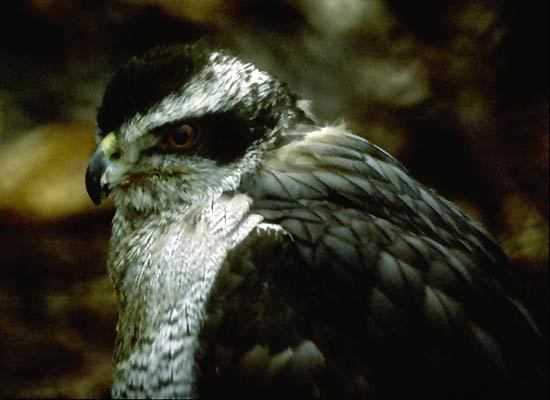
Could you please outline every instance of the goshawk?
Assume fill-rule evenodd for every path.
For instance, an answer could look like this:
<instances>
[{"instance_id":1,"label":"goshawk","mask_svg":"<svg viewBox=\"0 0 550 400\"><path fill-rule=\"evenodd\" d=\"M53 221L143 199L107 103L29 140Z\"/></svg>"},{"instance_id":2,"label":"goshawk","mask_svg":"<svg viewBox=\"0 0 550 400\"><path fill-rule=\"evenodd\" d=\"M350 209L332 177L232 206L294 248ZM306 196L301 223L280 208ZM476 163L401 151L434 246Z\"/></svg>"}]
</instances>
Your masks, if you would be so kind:
<instances>
[{"instance_id":1,"label":"goshawk","mask_svg":"<svg viewBox=\"0 0 550 400\"><path fill-rule=\"evenodd\" d=\"M454 205L411 177L405 168L384 150L350 132L344 125L321 124L306 104L274 77L224 50L195 45L159 47L127 62L108 84L98 115L98 146L86 173L86 187L95 204L110 193L116 206L107 268L117 293L119 308L112 393L113 397L390 399L415 398L461 399L532 398L544 390L544 359L540 335L522 300L504 254L480 226Z\"/></svg>"}]
</instances>

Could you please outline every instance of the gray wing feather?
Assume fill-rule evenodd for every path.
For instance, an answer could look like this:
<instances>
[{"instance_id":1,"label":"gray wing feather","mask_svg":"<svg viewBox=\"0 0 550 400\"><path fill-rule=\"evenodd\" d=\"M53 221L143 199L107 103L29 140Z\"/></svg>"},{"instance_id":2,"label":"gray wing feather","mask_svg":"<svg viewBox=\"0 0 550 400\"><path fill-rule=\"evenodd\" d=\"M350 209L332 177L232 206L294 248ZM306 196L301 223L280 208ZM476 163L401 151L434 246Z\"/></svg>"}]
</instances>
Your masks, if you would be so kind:
<instances>
[{"instance_id":1,"label":"gray wing feather","mask_svg":"<svg viewBox=\"0 0 550 400\"><path fill-rule=\"evenodd\" d=\"M435 351L429 346L436 346L445 368L461 359L465 366L470 358L478 357L483 367L491 366L510 374L512 370L527 381L529 372L517 372L533 361L539 337L530 317L517 299L520 294L510 274L505 255L480 227L452 204L410 177L405 168L389 155L367 141L334 128L322 131L301 136L272 153L261 170L243 181L242 187L255 201L253 208L269 222L280 224L292 237L304 268L312 270L332 281L330 289L341 294L343 290L361 293L354 301L363 306L366 323L365 341L380 339L389 353L395 344L388 337L407 334L419 340L419 348L425 347L425 354ZM457 346L454 350L445 349L442 340L449 346ZM522 341L522 348L516 346L518 341ZM395 327L409 327L401 331ZM430 339L441 345L430 344ZM464 354L456 354L460 348Z\"/></svg>"}]
</instances>

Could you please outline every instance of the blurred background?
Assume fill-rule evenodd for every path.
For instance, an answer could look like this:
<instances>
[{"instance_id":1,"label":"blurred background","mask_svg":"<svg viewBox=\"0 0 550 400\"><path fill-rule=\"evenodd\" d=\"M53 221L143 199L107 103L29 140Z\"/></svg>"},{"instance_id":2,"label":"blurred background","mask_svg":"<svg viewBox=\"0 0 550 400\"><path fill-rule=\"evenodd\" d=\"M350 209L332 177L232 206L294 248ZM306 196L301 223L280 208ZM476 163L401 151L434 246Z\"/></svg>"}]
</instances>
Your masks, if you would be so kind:
<instances>
[{"instance_id":1,"label":"blurred background","mask_svg":"<svg viewBox=\"0 0 550 400\"><path fill-rule=\"evenodd\" d=\"M548 1L469 0L457 1L437 0L181 0L8 0L0 2L0 263L0 397L108 397L117 307L105 269L112 203L94 209L84 190L84 171L93 150L94 117L108 78L124 60L158 44L193 41L206 35L219 39L236 53L286 82L301 97L313 100L315 114L327 122L346 121L352 130L388 150L408 167L415 176L455 202L487 227L509 256L515 272L529 295L529 306L547 335L548 289Z\"/></svg>"}]
</instances>

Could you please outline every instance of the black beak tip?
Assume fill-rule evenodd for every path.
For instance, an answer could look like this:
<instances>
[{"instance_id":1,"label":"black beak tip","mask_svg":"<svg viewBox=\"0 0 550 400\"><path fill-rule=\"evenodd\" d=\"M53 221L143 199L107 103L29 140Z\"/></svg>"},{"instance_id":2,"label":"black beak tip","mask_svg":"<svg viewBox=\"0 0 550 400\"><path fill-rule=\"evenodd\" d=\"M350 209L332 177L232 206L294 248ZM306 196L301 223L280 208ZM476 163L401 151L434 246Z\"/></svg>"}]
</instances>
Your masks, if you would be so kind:
<instances>
[{"instance_id":1,"label":"black beak tip","mask_svg":"<svg viewBox=\"0 0 550 400\"><path fill-rule=\"evenodd\" d=\"M88 194L90 198L95 205L100 205L101 201L101 186L99 180L90 172L90 168L88 167L86 174L85 180L86 188Z\"/></svg>"},{"instance_id":2,"label":"black beak tip","mask_svg":"<svg viewBox=\"0 0 550 400\"><path fill-rule=\"evenodd\" d=\"M101 185L101 178L107 167L107 161L102 150L98 149L94 154L91 159L86 171L85 182L87 192L90 198L95 205L100 205L102 198L102 194L109 195L109 189L108 185Z\"/></svg>"}]
</instances>

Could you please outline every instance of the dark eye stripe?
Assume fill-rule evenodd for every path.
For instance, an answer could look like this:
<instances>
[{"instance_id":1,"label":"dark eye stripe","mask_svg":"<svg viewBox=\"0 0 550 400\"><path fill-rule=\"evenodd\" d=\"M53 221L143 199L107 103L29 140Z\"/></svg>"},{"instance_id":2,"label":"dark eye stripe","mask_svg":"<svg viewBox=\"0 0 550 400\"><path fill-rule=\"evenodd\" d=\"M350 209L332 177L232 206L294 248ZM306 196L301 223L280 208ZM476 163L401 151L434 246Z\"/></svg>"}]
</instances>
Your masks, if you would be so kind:
<instances>
[{"instance_id":1,"label":"dark eye stripe","mask_svg":"<svg viewBox=\"0 0 550 400\"><path fill-rule=\"evenodd\" d=\"M264 127L250 127L246 124L246 120L233 112L227 112L207 115L201 118L182 120L165 124L154 129L151 133L159 138L158 144L150 149L143 151L143 155L158 153L170 153L179 152L183 154L196 155L214 160L221 164L230 163L244 155L248 148L261 133L257 130L263 131ZM194 129L197 136L196 143L188 149L181 151L167 143L167 134L181 129L186 125L190 125Z\"/></svg>"}]
</instances>

